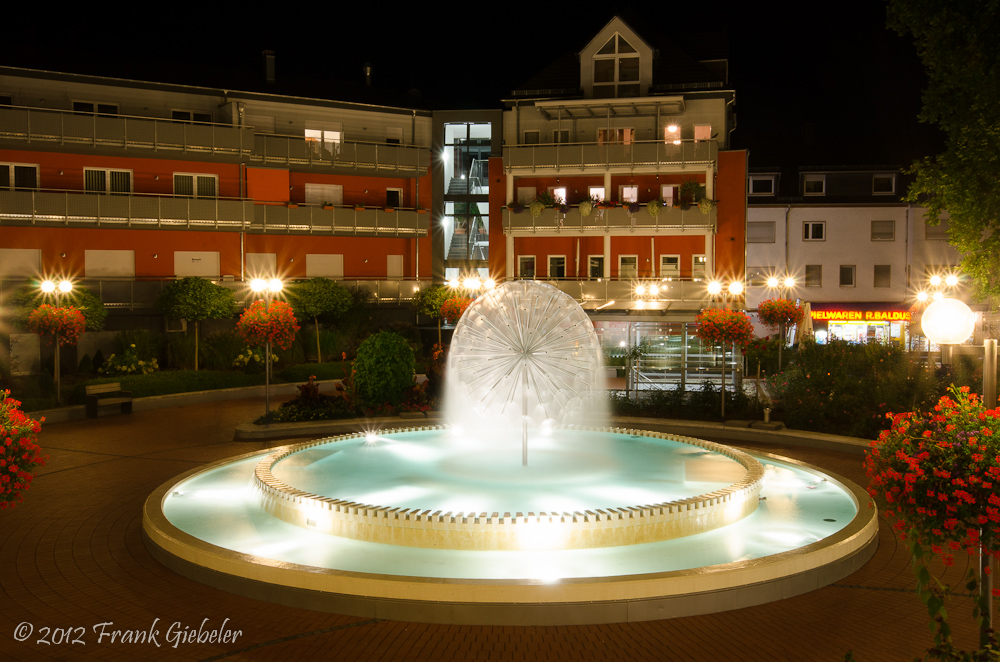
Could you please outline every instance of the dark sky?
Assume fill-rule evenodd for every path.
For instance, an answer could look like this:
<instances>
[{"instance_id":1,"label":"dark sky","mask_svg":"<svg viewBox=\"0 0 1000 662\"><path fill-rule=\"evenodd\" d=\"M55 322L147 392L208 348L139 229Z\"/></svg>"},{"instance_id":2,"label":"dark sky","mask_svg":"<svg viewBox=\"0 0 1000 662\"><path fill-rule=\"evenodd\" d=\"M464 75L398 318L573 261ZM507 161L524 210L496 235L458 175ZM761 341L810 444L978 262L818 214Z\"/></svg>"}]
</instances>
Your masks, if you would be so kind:
<instances>
[{"instance_id":1,"label":"dark sky","mask_svg":"<svg viewBox=\"0 0 1000 662\"><path fill-rule=\"evenodd\" d=\"M401 10L394 5L372 2L271 5L251 17L250 5L127 5L117 11L112 4L61 11L57 23L43 23L35 10L14 10L8 18L5 40L0 41L0 64L245 89L259 82L263 48L276 50L279 80L332 97L363 83L362 64L371 62L376 87L403 93L416 88L424 101L441 108L495 108L508 92L564 52L579 50L617 11L640 33L725 31L729 34L731 85L737 92L738 129L732 135L734 147L748 147L760 166L778 160L849 162L861 151L856 163L903 163L936 146L935 133L917 126L923 75L910 41L885 28L884 4L876 0L817 3L781 13L774 4L708 2L691 3L580 3L561 7L538 2L466 3L449 8L435 3L414 3ZM480 7L501 7L501 14L476 14ZM144 16L149 6L158 15Z\"/></svg>"}]
</instances>

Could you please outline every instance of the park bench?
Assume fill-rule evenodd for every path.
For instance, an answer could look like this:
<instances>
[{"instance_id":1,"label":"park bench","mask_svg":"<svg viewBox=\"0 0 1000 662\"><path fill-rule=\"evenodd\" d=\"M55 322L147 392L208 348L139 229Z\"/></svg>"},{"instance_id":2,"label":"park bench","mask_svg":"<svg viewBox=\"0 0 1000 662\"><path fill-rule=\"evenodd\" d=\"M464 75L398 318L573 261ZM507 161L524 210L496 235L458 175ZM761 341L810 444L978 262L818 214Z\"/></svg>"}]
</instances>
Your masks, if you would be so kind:
<instances>
[{"instance_id":1,"label":"park bench","mask_svg":"<svg viewBox=\"0 0 1000 662\"><path fill-rule=\"evenodd\" d=\"M97 418L99 406L120 405L121 413L132 414L132 399L131 392L121 390L120 383L115 382L103 384L85 386L86 416L90 418Z\"/></svg>"}]
</instances>

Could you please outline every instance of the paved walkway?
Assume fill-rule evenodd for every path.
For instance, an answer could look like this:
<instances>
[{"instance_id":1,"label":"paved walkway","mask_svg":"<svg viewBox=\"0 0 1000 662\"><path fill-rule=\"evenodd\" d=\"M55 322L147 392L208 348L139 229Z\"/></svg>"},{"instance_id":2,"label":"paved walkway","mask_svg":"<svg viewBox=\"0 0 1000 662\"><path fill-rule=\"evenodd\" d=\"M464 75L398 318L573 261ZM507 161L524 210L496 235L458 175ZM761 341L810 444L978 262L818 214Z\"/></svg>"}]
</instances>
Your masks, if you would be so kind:
<instances>
[{"instance_id":1,"label":"paved walkway","mask_svg":"<svg viewBox=\"0 0 1000 662\"><path fill-rule=\"evenodd\" d=\"M833 585L780 602L718 614L641 623L566 627L499 627L447 626L361 619L275 605L229 594L178 576L154 561L141 539L141 506L154 487L185 470L236 454L279 445L289 440L233 442L234 427L260 414L260 399L175 407L44 426L40 441L52 457L22 505L13 511L0 511L0 660L341 660L345 661L450 660L728 660L839 660L851 649L859 662L912 660L932 644L925 611L916 597L905 548L884 524L877 553L863 569ZM860 455L778 445L758 447L809 462L864 484ZM976 641L970 598L956 598L949 608L958 644L970 646ZM178 643L171 630L197 630L204 622L206 630L240 631L235 640L212 643ZM958 585L966 569L959 561L953 568L937 568L945 582ZM133 641L147 637L152 628L157 643Z\"/></svg>"}]
</instances>

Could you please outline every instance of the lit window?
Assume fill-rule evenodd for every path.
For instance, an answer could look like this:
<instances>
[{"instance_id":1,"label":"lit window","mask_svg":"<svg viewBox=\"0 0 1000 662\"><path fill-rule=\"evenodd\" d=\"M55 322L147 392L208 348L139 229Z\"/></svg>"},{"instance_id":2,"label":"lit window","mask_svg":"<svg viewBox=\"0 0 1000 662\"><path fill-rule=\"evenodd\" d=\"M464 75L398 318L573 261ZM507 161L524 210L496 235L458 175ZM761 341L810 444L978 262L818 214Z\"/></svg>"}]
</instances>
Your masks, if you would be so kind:
<instances>
[{"instance_id":1,"label":"lit window","mask_svg":"<svg viewBox=\"0 0 1000 662\"><path fill-rule=\"evenodd\" d=\"M707 256L703 255L694 255L692 258L692 278L699 279L705 278L707 271Z\"/></svg>"},{"instance_id":2,"label":"lit window","mask_svg":"<svg viewBox=\"0 0 1000 662\"><path fill-rule=\"evenodd\" d=\"M661 278L680 278L680 255L661 255L660 260L660 274Z\"/></svg>"},{"instance_id":3,"label":"lit window","mask_svg":"<svg viewBox=\"0 0 1000 662\"><path fill-rule=\"evenodd\" d=\"M769 221L767 222L747 222L747 243L775 243L775 221Z\"/></svg>"},{"instance_id":4,"label":"lit window","mask_svg":"<svg viewBox=\"0 0 1000 662\"><path fill-rule=\"evenodd\" d=\"M638 186L621 186L621 201L624 203L633 203L638 202Z\"/></svg>"}]
</instances>

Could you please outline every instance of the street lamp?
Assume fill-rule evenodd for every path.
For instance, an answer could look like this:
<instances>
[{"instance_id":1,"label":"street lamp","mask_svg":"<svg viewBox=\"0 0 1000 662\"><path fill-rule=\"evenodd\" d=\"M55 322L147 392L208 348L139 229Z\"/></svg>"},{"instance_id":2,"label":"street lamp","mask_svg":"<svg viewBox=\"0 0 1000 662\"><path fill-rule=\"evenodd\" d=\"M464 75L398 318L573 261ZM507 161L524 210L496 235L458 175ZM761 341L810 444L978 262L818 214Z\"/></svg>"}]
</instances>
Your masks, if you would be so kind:
<instances>
[{"instance_id":1,"label":"street lamp","mask_svg":"<svg viewBox=\"0 0 1000 662\"><path fill-rule=\"evenodd\" d=\"M42 292L46 294L52 294L56 300L57 306L60 304L62 296L69 294L73 290L73 285L71 281L64 279L57 284L50 280L45 280L39 285ZM61 382L60 359L60 340L58 332L55 333L55 341L54 373L55 389L55 400L57 406L61 404Z\"/></svg>"},{"instance_id":2,"label":"street lamp","mask_svg":"<svg viewBox=\"0 0 1000 662\"><path fill-rule=\"evenodd\" d=\"M924 335L932 342L944 346L964 343L973 333L975 326L975 315L964 302L950 298L941 298L932 302L923 312L921 324ZM984 339L983 386L983 405L989 408L995 407L997 402L996 386L997 374L997 339ZM987 598L988 609L984 616L983 629L991 628L992 621L992 590L991 557L983 552L980 545L979 581L981 595ZM942 364L943 360L944 349L942 349Z\"/></svg>"},{"instance_id":3,"label":"street lamp","mask_svg":"<svg viewBox=\"0 0 1000 662\"><path fill-rule=\"evenodd\" d=\"M250 283L251 290L258 295L263 294L265 302L269 303L272 296L282 291L283 287L283 283L279 278L274 278L267 280L255 278ZM265 344L265 420L269 414L269 391L271 366L270 347L269 339Z\"/></svg>"}]
</instances>

